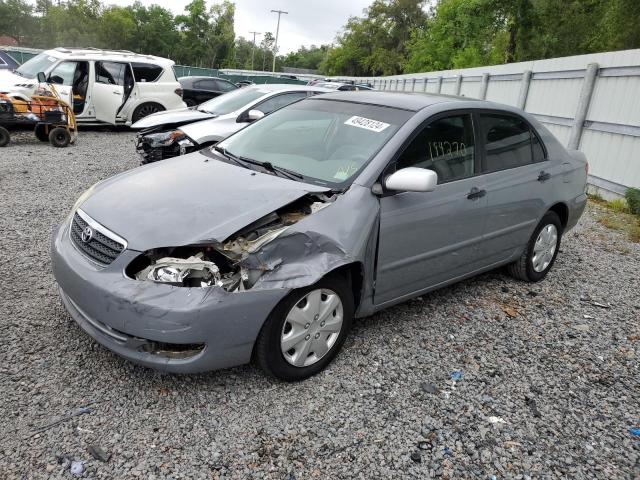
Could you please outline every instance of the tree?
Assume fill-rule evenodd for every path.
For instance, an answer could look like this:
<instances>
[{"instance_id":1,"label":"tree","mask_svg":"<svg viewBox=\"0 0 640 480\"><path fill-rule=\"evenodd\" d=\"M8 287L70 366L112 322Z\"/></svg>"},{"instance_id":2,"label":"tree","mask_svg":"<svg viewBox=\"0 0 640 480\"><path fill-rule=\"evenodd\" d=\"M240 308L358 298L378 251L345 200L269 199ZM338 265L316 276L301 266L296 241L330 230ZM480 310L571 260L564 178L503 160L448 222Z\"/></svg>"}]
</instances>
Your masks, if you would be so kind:
<instances>
[{"instance_id":1,"label":"tree","mask_svg":"<svg viewBox=\"0 0 640 480\"><path fill-rule=\"evenodd\" d=\"M258 52L256 52L256 59L255 63L257 69L260 64L263 66L261 68L264 72L273 61L273 51L275 43L275 38L271 32L266 32L260 44L260 58L261 62L258 62L257 58L258 56Z\"/></svg>"},{"instance_id":2,"label":"tree","mask_svg":"<svg viewBox=\"0 0 640 480\"><path fill-rule=\"evenodd\" d=\"M461 68L502 62L506 40L505 19L491 9L492 0L441 0L432 12L425 28L414 33L408 47L408 57L404 71L410 72Z\"/></svg>"},{"instance_id":3,"label":"tree","mask_svg":"<svg viewBox=\"0 0 640 480\"><path fill-rule=\"evenodd\" d=\"M235 42L234 21L235 8L234 4L226 0L221 4L217 4L212 6L209 13L211 25L211 30L208 39L209 53L212 69L217 65L224 67L232 66L233 60Z\"/></svg>"},{"instance_id":4,"label":"tree","mask_svg":"<svg viewBox=\"0 0 640 480\"><path fill-rule=\"evenodd\" d=\"M33 8L30 3L24 0L0 0L0 34L10 35L20 41L25 37L32 33L35 29L35 20L33 16Z\"/></svg>"},{"instance_id":5,"label":"tree","mask_svg":"<svg viewBox=\"0 0 640 480\"><path fill-rule=\"evenodd\" d=\"M327 54L329 47L325 45L319 46L312 45L308 48L303 46L296 51L283 56L278 57L278 61L284 66L289 67L305 69L318 70L320 66Z\"/></svg>"},{"instance_id":6,"label":"tree","mask_svg":"<svg viewBox=\"0 0 640 480\"><path fill-rule=\"evenodd\" d=\"M364 76L397 74L402 72L407 56L407 42L414 33L423 29L426 21L426 14L424 10L425 0L374 0L370 7L364 11L364 18L354 17L350 18L337 40L337 46L329 51L321 68L328 74L360 75Z\"/></svg>"}]
</instances>

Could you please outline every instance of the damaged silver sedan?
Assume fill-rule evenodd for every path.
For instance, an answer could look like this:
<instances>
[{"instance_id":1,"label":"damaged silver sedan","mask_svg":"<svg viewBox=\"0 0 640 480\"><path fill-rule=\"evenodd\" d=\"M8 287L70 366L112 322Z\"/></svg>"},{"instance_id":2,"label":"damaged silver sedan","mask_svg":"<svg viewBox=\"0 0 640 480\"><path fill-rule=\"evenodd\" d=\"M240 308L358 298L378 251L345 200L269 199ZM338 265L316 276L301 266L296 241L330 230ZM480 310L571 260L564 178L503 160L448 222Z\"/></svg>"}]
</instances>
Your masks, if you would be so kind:
<instances>
[{"instance_id":1,"label":"damaged silver sedan","mask_svg":"<svg viewBox=\"0 0 640 480\"><path fill-rule=\"evenodd\" d=\"M517 279L540 281L553 266L563 232L575 225L585 206L586 161L580 152L567 152L549 132L533 118L511 107L450 97L379 92L343 92L304 100L278 111L235 134L213 148L128 171L97 184L83 194L52 240L53 269L64 305L80 326L98 342L120 355L142 365L170 372L197 372L238 365L254 360L267 372L285 380L300 380L316 373L329 364L343 344L354 317L362 317L399 302L504 264Z\"/></svg>"}]
</instances>

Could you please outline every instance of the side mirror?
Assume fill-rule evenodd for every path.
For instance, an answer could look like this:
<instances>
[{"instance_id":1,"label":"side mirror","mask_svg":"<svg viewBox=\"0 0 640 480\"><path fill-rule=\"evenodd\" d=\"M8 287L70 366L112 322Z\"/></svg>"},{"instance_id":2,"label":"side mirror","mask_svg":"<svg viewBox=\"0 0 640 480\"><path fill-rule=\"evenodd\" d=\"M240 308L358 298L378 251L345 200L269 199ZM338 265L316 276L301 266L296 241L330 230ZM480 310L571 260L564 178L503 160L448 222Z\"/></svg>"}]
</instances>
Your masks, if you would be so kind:
<instances>
[{"instance_id":1,"label":"side mirror","mask_svg":"<svg viewBox=\"0 0 640 480\"><path fill-rule=\"evenodd\" d=\"M260 119L264 117L265 115L262 111L255 109L251 110L250 109L247 115L246 118L248 122L253 122Z\"/></svg>"},{"instance_id":2,"label":"side mirror","mask_svg":"<svg viewBox=\"0 0 640 480\"><path fill-rule=\"evenodd\" d=\"M53 84L55 84L62 85L64 82L63 78L59 76L55 75L49 78L49 82Z\"/></svg>"},{"instance_id":3,"label":"side mirror","mask_svg":"<svg viewBox=\"0 0 640 480\"><path fill-rule=\"evenodd\" d=\"M432 170L413 167L408 167L396 171L385 179L384 184L385 188L389 190L399 191L422 192L429 192L434 190L437 184L438 178L437 173Z\"/></svg>"},{"instance_id":4,"label":"side mirror","mask_svg":"<svg viewBox=\"0 0 640 480\"><path fill-rule=\"evenodd\" d=\"M46 74L45 76L44 72L40 72L38 73L37 74L37 79L39 83L45 83L46 81Z\"/></svg>"}]
</instances>

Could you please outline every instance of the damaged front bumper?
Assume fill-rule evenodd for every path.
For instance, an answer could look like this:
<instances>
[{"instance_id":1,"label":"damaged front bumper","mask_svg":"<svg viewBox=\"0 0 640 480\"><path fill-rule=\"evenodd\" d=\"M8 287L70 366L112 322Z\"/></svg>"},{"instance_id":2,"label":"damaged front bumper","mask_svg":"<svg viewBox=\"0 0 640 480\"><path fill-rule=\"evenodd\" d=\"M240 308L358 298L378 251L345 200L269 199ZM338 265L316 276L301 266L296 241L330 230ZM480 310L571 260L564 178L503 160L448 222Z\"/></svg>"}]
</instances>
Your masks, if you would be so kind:
<instances>
[{"instance_id":1,"label":"damaged front bumper","mask_svg":"<svg viewBox=\"0 0 640 480\"><path fill-rule=\"evenodd\" d=\"M78 251L69 238L69 222L65 222L53 237L51 257L54 275L58 283L63 303L74 320L94 339L119 355L139 364L159 370L178 373L200 372L240 365L250 361L254 343L263 324L271 311L290 292L287 288L259 289L232 293L220 288L189 288L132 279L125 275L125 269L141 252L126 250L107 266L102 268L91 263Z\"/></svg>"}]
</instances>

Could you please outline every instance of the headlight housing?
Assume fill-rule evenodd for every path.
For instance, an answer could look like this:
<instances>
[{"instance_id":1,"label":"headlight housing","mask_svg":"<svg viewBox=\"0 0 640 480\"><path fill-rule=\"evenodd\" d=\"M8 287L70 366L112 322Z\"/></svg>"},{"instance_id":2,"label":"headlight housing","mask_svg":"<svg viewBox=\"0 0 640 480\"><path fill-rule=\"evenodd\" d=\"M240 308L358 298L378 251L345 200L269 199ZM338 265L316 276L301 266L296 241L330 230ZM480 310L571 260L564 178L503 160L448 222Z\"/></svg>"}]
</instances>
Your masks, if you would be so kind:
<instances>
[{"instance_id":1,"label":"headlight housing","mask_svg":"<svg viewBox=\"0 0 640 480\"><path fill-rule=\"evenodd\" d=\"M186 138L186 135L180 130L174 130L170 131L148 134L143 137L149 142L149 145L153 148L162 147L166 147L171 145L175 142Z\"/></svg>"}]
</instances>

